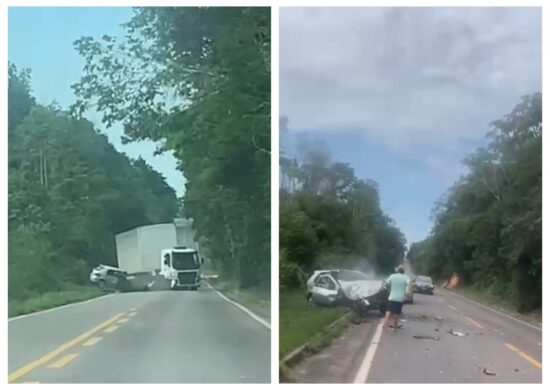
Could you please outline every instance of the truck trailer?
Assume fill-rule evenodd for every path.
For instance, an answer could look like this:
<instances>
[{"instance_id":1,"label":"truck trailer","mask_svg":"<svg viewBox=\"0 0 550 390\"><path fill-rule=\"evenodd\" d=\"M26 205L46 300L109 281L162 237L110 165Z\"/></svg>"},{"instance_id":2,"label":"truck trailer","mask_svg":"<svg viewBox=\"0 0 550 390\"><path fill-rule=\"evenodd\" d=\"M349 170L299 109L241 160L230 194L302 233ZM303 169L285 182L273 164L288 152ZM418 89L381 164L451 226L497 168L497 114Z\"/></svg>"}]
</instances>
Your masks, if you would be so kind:
<instances>
[{"instance_id":1,"label":"truck trailer","mask_svg":"<svg viewBox=\"0 0 550 390\"><path fill-rule=\"evenodd\" d=\"M128 231L117 234L115 238L119 276L125 279L122 285L129 286L126 290L139 290L171 288L187 288L195 290L200 286L202 259L199 254L198 245L195 241L191 220L177 219L172 223L158 224L138 227ZM93 270L89 280L103 286L101 275L104 266L100 265Z\"/></svg>"}]
</instances>

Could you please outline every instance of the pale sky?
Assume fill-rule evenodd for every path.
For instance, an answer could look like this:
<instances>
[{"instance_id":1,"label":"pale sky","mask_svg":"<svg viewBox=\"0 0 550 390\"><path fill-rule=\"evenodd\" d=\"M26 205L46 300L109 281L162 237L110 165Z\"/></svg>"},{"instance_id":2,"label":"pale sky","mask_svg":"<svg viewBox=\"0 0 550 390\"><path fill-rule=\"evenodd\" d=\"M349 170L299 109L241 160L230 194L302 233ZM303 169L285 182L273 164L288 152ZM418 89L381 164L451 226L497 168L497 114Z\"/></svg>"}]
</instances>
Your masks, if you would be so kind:
<instances>
[{"instance_id":1,"label":"pale sky","mask_svg":"<svg viewBox=\"0 0 550 390\"><path fill-rule=\"evenodd\" d=\"M133 12L131 8L123 7L10 7L8 13L8 59L20 69L29 67L32 71L32 92L40 104L48 104L55 101L66 109L76 100L70 86L79 80L85 62L74 49L73 42L82 36L91 36L98 39L105 35L121 36L124 30L119 26L131 19ZM91 113L86 116L98 128L105 132L116 149L134 158L141 156L155 169L165 176L169 185L175 189L179 197L184 193L184 176L176 169L176 159L169 153L159 156L154 156L155 146L154 142L137 142L125 145L121 144L122 126L118 124L107 130L101 122L101 116L97 113Z\"/></svg>"},{"instance_id":2,"label":"pale sky","mask_svg":"<svg viewBox=\"0 0 550 390\"><path fill-rule=\"evenodd\" d=\"M465 171L462 159L486 142L485 133L490 130L489 123L510 112L523 95L541 91L542 69L542 14L540 8L303 8L287 7L280 10L280 114L289 117L287 144L297 144L299 139L319 140L327 146L335 160L351 163L359 177L378 180L383 209L394 219L410 241L422 240L431 230L430 211L434 203Z\"/></svg>"}]
</instances>

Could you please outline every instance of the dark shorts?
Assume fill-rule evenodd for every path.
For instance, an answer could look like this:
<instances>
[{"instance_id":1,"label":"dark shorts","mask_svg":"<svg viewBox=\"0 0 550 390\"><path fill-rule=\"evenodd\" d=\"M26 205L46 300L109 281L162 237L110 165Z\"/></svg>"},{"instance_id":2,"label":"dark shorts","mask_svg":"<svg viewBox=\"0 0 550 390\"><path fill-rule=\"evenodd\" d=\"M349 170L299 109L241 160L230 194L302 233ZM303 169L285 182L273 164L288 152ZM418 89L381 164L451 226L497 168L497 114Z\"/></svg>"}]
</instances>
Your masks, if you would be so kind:
<instances>
[{"instance_id":1,"label":"dark shorts","mask_svg":"<svg viewBox=\"0 0 550 390\"><path fill-rule=\"evenodd\" d=\"M393 314L401 314L402 312L403 302L399 302L388 300L388 311Z\"/></svg>"}]
</instances>

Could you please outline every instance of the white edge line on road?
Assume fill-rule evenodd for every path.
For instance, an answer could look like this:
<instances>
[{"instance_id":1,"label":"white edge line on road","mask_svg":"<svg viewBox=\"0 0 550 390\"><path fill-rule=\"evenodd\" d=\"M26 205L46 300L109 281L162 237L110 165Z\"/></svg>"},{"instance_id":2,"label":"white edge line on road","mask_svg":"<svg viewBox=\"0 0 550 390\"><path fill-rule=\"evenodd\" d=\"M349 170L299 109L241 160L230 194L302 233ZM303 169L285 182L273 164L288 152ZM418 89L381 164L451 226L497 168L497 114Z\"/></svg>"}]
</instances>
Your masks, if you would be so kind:
<instances>
[{"instance_id":1,"label":"white edge line on road","mask_svg":"<svg viewBox=\"0 0 550 390\"><path fill-rule=\"evenodd\" d=\"M443 289L438 289L440 290L444 293L448 293L449 294L457 297L471 303L483 308L487 309L493 312L501 315L508 318L516 321L522 324L530 327L534 329L538 330L542 332L542 328L539 327L519 319L503 312L492 308L483 304L477 302L463 296L459 294Z\"/></svg>"},{"instance_id":2,"label":"white edge line on road","mask_svg":"<svg viewBox=\"0 0 550 390\"><path fill-rule=\"evenodd\" d=\"M360 366L356 376L353 383L366 383L372 363L374 359L374 356L380 341L382 335L384 320L381 320L378 325L376 329L375 333L366 352L365 356Z\"/></svg>"},{"instance_id":3,"label":"white edge line on road","mask_svg":"<svg viewBox=\"0 0 550 390\"><path fill-rule=\"evenodd\" d=\"M113 294L107 294L99 297L94 298L83 301L77 302L55 307L53 308L35 312L22 315L14 317L8 319L8 323L12 321L42 314L70 307L84 304L89 303L103 299L112 295Z\"/></svg>"},{"instance_id":4,"label":"white edge line on road","mask_svg":"<svg viewBox=\"0 0 550 390\"><path fill-rule=\"evenodd\" d=\"M270 323L255 314L247 308L236 302L230 299L224 295L207 282L205 283L221 297L228 302L229 302L237 307L268 329L271 330L271 328Z\"/></svg>"}]
</instances>

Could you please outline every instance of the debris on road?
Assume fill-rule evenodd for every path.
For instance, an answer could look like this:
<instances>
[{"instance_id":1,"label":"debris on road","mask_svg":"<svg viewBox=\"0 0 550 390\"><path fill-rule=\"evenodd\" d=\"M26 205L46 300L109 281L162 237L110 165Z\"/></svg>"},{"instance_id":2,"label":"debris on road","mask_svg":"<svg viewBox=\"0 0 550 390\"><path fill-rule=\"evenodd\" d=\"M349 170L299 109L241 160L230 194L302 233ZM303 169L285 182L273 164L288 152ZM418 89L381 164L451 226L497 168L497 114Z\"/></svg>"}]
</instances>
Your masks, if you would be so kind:
<instances>
[{"instance_id":1,"label":"debris on road","mask_svg":"<svg viewBox=\"0 0 550 390\"><path fill-rule=\"evenodd\" d=\"M480 335L484 335L484 333L482 332L475 332L475 335L480 336Z\"/></svg>"},{"instance_id":2,"label":"debris on road","mask_svg":"<svg viewBox=\"0 0 550 390\"><path fill-rule=\"evenodd\" d=\"M439 332L439 328L437 328L433 329L437 332Z\"/></svg>"},{"instance_id":3,"label":"debris on road","mask_svg":"<svg viewBox=\"0 0 550 390\"><path fill-rule=\"evenodd\" d=\"M446 332L455 336L463 337L468 335L468 333L457 332L452 330L453 329L450 329Z\"/></svg>"},{"instance_id":4,"label":"debris on road","mask_svg":"<svg viewBox=\"0 0 550 390\"><path fill-rule=\"evenodd\" d=\"M519 372L519 369L517 368L514 369L515 372Z\"/></svg>"},{"instance_id":5,"label":"debris on road","mask_svg":"<svg viewBox=\"0 0 550 390\"><path fill-rule=\"evenodd\" d=\"M414 335L413 338L418 339L426 340L430 340L439 341L440 339L440 338L436 336L422 335Z\"/></svg>"},{"instance_id":6,"label":"debris on road","mask_svg":"<svg viewBox=\"0 0 550 390\"><path fill-rule=\"evenodd\" d=\"M406 322L408 321L404 319L400 319L401 322Z\"/></svg>"},{"instance_id":7,"label":"debris on road","mask_svg":"<svg viewBox=\"0 0 550 390\"><path fill-rule=\"evenodd\" d=\"M443 318L439 316L437 316L433 317L437 320L442 321L443 319Z\"/></svg>"},{"instance_id":8,"label":"debris on road","mask_svg":"<svg viewBox=\"0 0 550 390\"><path fill-rule=\"evenodd\" d=\"M496 373L493 372L488 370L485 368L483 370L484 375L485 374L491 376L496 376Z\"/></svg>"}]
</instances>

